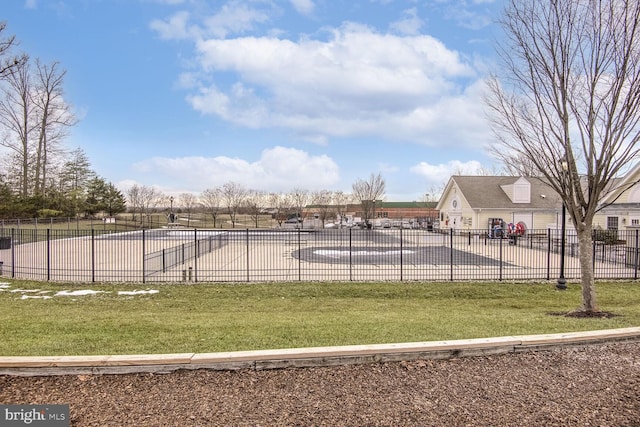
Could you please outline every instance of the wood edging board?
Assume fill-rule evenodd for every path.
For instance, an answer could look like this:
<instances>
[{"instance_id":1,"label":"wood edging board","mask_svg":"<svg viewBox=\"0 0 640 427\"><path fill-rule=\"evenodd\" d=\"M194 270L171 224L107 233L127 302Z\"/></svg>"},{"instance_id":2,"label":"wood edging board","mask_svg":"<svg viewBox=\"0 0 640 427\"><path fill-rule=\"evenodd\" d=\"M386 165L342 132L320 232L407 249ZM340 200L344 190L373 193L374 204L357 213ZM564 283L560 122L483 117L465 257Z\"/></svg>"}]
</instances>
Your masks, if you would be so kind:
<instances>
[{"instance_id":1,"label":"wood edging board","mask_svg":"<svg viewBox=\"0 0 640 427\"><path fill-rule=\"evenodd\" d=\"M537 351L565 347L624 341L640 341L640 327L551 334L514 336L426 342L303 348L207 353L189 353L136 355L40 356L0 356L0 375L35 376L89 374L164 373L184 369L191 370L200 369L229 370L252 369L256 370L372 363L482 356L528 351Z\"/></svg>"}]
</instances>

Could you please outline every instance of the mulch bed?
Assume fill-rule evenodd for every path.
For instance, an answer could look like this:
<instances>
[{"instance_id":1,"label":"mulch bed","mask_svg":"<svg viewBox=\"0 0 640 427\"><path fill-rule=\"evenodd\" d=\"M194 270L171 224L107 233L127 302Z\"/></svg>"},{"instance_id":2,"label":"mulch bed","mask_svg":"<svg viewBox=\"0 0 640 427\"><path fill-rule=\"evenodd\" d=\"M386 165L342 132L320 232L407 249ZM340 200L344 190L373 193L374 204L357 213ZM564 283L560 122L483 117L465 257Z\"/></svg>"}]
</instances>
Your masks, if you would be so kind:
<instances>
[{"instance_id":1,"label":"mulch bed","mask_svg":"<svg viewBox=\"0 0 640 427\"><path fill-rule=\"evenodd\" d=\"M299 368L263 371L180 371L168 374L80 375L38 377L20 377L0 376L0 402L22 404L70 404L71 426L436 426L640 426L640 343L613 343L556 350L443 360L432 360L333 367Z\"/></svg>"}]
</instances>

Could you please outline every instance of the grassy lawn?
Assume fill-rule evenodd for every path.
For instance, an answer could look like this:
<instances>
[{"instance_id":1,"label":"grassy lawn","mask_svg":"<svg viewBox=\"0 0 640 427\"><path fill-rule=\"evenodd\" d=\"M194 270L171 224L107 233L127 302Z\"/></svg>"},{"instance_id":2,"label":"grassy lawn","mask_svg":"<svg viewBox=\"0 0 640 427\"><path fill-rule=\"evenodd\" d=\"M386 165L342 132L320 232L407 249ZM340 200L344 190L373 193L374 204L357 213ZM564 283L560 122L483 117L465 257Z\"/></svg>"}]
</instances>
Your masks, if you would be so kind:
<instances>
[{"instance_id":1,"label":"grassy lawn","mask_svg":"<svg viewBox=\"0 0 640 427\"><path fill-rule=\"evenodd\" d=\"M206 352L381 343L410 342L620 328L640 325L640 283L619 282L598 284L599 308L619 315L609 319L578 319L549 314L571 311L580 305L580 285L570 283L567 292L556 291L553 284L509 283L308 283L153 285L112 284L108 285L43 283L0 279L4 285L0 293L0 355L71 355ZM78 296L53 296L58 291L86 290L103 291L97 294ZM151 289L159 291L153 294L122 295L117 292ZM39 290L47 293L23 292L19 290ZM24 297L52 296L48 299Z\"/></svg>"}]
</instances>

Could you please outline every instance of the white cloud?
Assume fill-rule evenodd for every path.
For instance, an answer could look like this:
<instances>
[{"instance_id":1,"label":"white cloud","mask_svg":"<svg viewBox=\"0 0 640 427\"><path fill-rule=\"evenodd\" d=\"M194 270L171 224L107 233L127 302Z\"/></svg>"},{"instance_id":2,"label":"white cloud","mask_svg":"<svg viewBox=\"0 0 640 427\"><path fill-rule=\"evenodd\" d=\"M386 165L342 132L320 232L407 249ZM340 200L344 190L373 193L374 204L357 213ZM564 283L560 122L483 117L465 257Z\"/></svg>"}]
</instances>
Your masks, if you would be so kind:
<instances>
[{"instance_id":1,"label":"white cloud","mask_svg":"<svg viewBox=\"0 0 640 427\"><path fill-rule=\"evenodd\" d=\"M231 1L223 6L218 13L204 19L205 33L220 38L224 38L231 34L240 34L254 29L255 24L263 23L269 21L269 15L264 11L250 7L246 4L239 1Z\"/></svg>"},{"instance_id":2,"label":"white cloud","mask_svg":"<svg viewBox=\"0 0 640 427\"><path fill-rule=\"evenodd\" d=\"M162 39L173 40L193 39L198 40L204 37L224 38L232 35L245 33L254 30L257 24L263 24L270 20L269 11L269 4L265 3L266 8L263 10L252 7L239 0L232 0L225 4L214 14L198 19L199 17L186 11L178 11L165 20L157 19L151 21L150 28L158 33ZM190 22L197 19L200 23Z\"/></svg>"},{"instance_id":3,"label":"white cloud","mask_svg":"<svg viewBox=\"0 0 640 427\"><path fill-rule=\"evenodd\" d=\"M406 9L403 13L404 18L400 20L394 22L390 24L390 28L395 31L401 34L412 35L418 35L424 23L422 19L417 15L417 8Z\"/></svg>"},{"instance_id":4,"label":"white cloud","mask_svg":"<svg viewBox=\"0 0 640 427\"><path fill-rule=\"evenodd\" d=\"M306 139L324 137L379 137L412 141L427 145L451 144L451 130L472 138L464 143L475 145L482 144L487 134L477 91L472 89L477 85L473 64L467 63L457 52L449 50L438 40L427 35L405 36L378 33L363 25L347 24L340 28L331 30L329 39L324 41L305 38L298 41L265 37L245 37L225 40L210 39L197 42L198 59L203 71L213 79L219 73L236 75L236 82L226 83L220 79L216 85L202 81L199 90L186 97L196 111L216 116L232 123L251 128L286 128Z\"/></svg>"},{"instance_id":5,"label":"white cloud","mask_svg":"<svg viewBox=\"0 0 640 427\"><path fill-rule=\"evenodd\" d=\"M170 5L175 5L182 4L186 3L187 0L141 0L143 1L147 1L153 3L163 4Z\"/></svg>"},{"instance_id":6,"label":"white cloud","mask_svg":"<svg viewBox=\"0 0 640 427\"><path fill-rule=\"evenodd\" d=\"M452 175L460 174L463 175L474 175L479 173L483 169L481 163L474 160L466 162L462 162L457 160L453 160L443 164L432 165L426 162L422 162L410 168L410 171L425 178L426 182L438 184L448 179Z\"/></svg>"},{"instance_id":7,"label":"white cloud","mask_svg":"<svg viewBox=\"0 0 640 427\"><path fill-rule=\"evenodd\" d=\"M326 155L312 156L301 150L278 146L263 151L260 158L255 163L242 159L222 156L214 157L185 157L177 158L155 157L135 164L134 169L141 174L153 173L157 180L165 183L174 182L190 191L199 192L209 188L218 187L228 182L236 182L250 189L287 192L296 186L312 190L330 188L339 182L339 169L336 163Z\"/></svg>"},{"instance_id":8,"label":"white cloud","mask_svg":"<svg viewBox=\"0 0 640 427\"><path fill-rule=\"evenodd\" d=\"M291 3L298 13L305 15L309 15L314 12L315 7L315 3L311 0L290 0Z\"/></svg>"},{"instance_id":9,"label":"white cloud","mask_svg":"<svg viewBox=\"0 0 640 427\"><path fill-rule=\"evenodd\" d=\"M454 21L461 27L473 30L478 30L486 27L492 24L495 18L494 14L488 10L486 6L483 9L477 6L488 5L495 3L495 0L474 0L470 3L466 0L459 0L451 3L446 8L445 17Z\"/></svg>"},{"instance_id":10,"label":"white cloud","mask_svg":"<svg viewBox=\"0 0 640 427\"><path fill-rule=\"evenodd\" d=\"M159 20L153 20L150 24L150 28L156 31L162 39L185 39L193 37L193 30L190 30L187 25L190 15L188 12L182 11L174 14L167 21Z\"/></svg>"}]
</instances>

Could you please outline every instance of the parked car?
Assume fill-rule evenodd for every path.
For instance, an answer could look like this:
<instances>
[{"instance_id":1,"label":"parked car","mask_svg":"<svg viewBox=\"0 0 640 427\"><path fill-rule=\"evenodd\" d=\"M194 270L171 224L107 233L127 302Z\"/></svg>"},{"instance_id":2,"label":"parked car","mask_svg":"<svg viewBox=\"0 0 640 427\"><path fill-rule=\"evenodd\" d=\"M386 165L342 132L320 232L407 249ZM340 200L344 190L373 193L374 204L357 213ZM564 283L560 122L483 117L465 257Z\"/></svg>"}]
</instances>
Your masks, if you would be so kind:
<instances>
[{"instance_id":1,"label":"parked car","mask_svg":"<svg viewBox=\"0 0 640 427\"><path fill-rule=\"evenodd\" d=\"M298 219L294 218L292 218L287 220L283 223L283 227L286 228L293 228L295 229L302 228L302 221Z\"/></svg>"}]
</instances>

